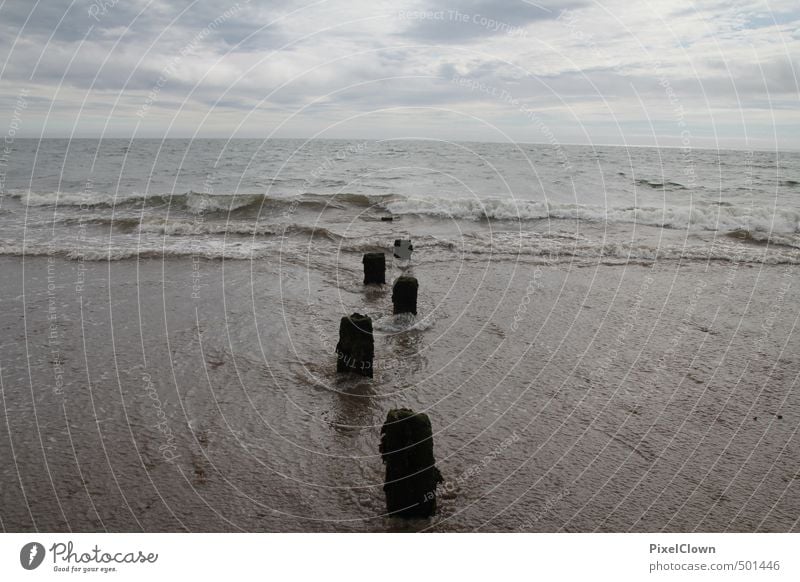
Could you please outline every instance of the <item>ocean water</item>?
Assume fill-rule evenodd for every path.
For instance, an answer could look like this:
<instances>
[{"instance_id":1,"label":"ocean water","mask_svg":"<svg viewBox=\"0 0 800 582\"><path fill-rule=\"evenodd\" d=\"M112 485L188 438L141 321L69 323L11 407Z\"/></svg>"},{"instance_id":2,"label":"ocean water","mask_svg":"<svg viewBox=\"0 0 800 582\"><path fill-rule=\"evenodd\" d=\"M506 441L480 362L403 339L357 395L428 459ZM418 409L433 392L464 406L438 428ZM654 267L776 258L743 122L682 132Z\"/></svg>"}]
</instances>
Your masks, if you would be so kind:
<instances>
[{"instance_id":1,"label":"ocean water","mask_svg":"<svg viewBox=\"0 0 800 582\"><path fill-rule=\"evenodd\" d=\"M670 258L727 258L712 244L737 236L773 244L758 251L770 262L790 261L800 241L800 153L571 146L488 144L454 144L428 141L350 142L343 141L159 140L29 140L16 142L6 172L2 204L0 253L28 254L53 251L65 256L118 259L142 254L183 256L200 253L207 258L254 258L275 252L275 244L304 244L311 235L317 250L369 247L386 229L375 229L375 221L387 215L398 220L396 231L416 238L419 245L471 251L583 258L652 258L656 252Z\"/></svg>"},{"instance_id":2,"label":"ocean water","mask_svg":"<svg viewBox=\"0 0 800 582\"><path fill-rule=\"evenodd\" d=\"M3 431L0 517L4 530L145 531L797 531L800 343L796 332L800 251L800 153L410 141L257 140L18 140L3 160L0 206L0 322L4 334L0 366L7 431ZM429 520L402 521L384 516L378 432L389 408L409 406L432 417L437 463L445 478L437 515ZM421 281L418 317L391 316L391 288L362 286L361 254L390 249L396 238L411 238L415 249L410 261L388 260L387 280L410 273ZM371 315L376 332L376 371L374 379L336 376L334 348L341 316L357 311Z\"/></svg>"}]
</instances>

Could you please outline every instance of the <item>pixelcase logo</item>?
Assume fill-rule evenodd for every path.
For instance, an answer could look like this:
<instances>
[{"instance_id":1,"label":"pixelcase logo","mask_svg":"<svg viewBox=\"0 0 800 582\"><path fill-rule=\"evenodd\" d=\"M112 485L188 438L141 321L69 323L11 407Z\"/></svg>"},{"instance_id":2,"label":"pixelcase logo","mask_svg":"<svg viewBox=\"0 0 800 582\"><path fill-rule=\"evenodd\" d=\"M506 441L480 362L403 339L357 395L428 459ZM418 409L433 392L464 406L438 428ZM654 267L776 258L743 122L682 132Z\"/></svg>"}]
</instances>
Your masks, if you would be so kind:
<instances>
[{"instance_id":1,"label":"pixelcase logo","mask_svg":"<svg viewBox=\"0 0 800 582\"><path fill-rule=\"evenodd\" d=\"M20 562L23 568L27 570L33 570L40 566L45 557L45 549L42 544L35 542L31 542L24 545L20 553Z\"/></svg>"}]
</instances>

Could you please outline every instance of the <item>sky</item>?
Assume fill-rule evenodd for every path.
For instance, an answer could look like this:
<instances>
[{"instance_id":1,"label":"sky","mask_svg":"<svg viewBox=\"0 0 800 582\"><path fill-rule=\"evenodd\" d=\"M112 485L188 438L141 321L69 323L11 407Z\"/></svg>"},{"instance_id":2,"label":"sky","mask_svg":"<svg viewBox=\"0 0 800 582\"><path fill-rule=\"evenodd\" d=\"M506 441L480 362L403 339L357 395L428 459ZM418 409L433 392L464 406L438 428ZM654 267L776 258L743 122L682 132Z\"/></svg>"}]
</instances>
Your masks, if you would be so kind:
<instances>
[{"instance_id":1,"label":"sky","mask_svg":"<svg viewBox=\"0 0 800 582\"><path fill-rule=\"evenodd\" d=\"M418 138L469 141L612 144L800 150L800 3L796 0L641 0L503 0L402 2L377 0L317 1L195 0L0 0L0 133L21 137L284 137L358 139Z\"/></svg>"}]
</instances>

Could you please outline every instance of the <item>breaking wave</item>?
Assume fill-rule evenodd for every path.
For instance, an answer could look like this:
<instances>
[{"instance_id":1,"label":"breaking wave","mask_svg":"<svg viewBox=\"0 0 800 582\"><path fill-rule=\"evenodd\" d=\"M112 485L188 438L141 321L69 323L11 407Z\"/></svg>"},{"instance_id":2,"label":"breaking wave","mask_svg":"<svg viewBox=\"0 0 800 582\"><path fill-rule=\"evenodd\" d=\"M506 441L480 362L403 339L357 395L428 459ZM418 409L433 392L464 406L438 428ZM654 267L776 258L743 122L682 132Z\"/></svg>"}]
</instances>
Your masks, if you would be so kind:
<instances>
[{"instance_id":1,"label":"breaking wave","mask_svg":"<svg viewBox=\"0 0 800 582\"><path fill-rule=\"evenodd\" d=\"M327 195L312 193L290 196L263 194L213 194L190 191L182 193L167 194L127 193L107 194L95 192L88 193L64 192L41 192L23 191L9 194L29 206L58 206L90 208L143 206L150 207L166 206L187 211L194 214L229 212L247 210L258 210L263 208L303 206L323 209L327 208L368 207L381 204L392 195L368 195L356 193L339 193L335 195Z\"/></svg>"},{"instance_id":2,"label":"breaking wave","mask_svg":"<svg viewBox=\"0 0 800 582\"><path fill-rule=\"evenodd\" d=\"M238 212L245 216L286 214L298 207L317 210L334 209L365 217L365 210L390 213L395 216L413 215L452 220L487 220L510 221L567 220L600 223L630 223L681 230L699 230L729 232L747 231L759 239L776 234L794 234L800 232L800 210L777 209L772 206L738 205L728 202L708 202L687 206L641 207L621 207L572 204L509 198L462 198L408 197L394 194L370 195L355 193L341 193L334 195L311 193L294 196L255 194L211 194L192 192L178 194L146 195L140 194L112 195L53 192L49 193L22 192L9 194L30 206L77 206L99 210L103 207L123 207L129 209L144 206L183 210L193 215ZM188 226L175 226L174 233L187 230Z\"/></svg>"},{"instance_id":3,"label":"breaking wave","mask_svg":"<svg viewBox=\"0 0 800 582\"><path fill-rule=\"evenodd\" d=\"M238 222L198 222L177 220L166 222L140 222L136 231L144 233L154 233L172 236L230 235L263 236L281 236L294 234L307 235L313 238L323 238L335 241L342 240L342 236L327 228L319 226L299 224L275 225L265 225L254 223Z\"/></svg>"},{"instance_id":4,"label":"breaking wave","mask_svg":"<svg viewBox=\"0 0 800 582\"><path fill-rule=\"evenodd\" d=\"M686 186L677 182L669 181L658 181L643 179L637 179L636 182L637 184L650 187L655 189L676 190L685 190Z\"/></svg>"},{"instance_id":5,"label":"breaking wave","mask_svg":"<svg viewBox=\"0 0 800 582\"><path fill-rule=\"evenodd\" d=\"M745 244L728 237L721 237L700 245L688 246L679 242L655 244L631 242L612 242L575 234L518 232L465 233L457 238L441 238L429 235L415 237L414 242L418 261L439 261L468 260L472 257L491 255L492 259L515 261L526 260L548 264L578 263L582 264L646 262L670 260L733 262L760 264L800 264L800 247ZM246 260L269 260L273 259L307 261L309 250L308 242L275 237L246 240L198 240L176 237L158 241L118 240L110 242L97 239L56 248L46 243L21 243L11 240L0 240L0 255L31 256L56 256L73 260L97 261L181 257L198 257L207 259ZM320 236L330 239L330 244L314 245L313 254L335 266L342 251L355 254L372 251L387 250L389 242L383 237L345 237L330 230ZM393 319L385 322L387 331L408 322Z\"/></svg>"},{"instance_id":6,"label":"breaking wave","mask_svg":"<svg viewBox=\"0 0 800 582\"><path fill-rule=\"evenodd\" d=\"M410 214L462 220L507 220L524 221L554 219L579 220L592 222L631 223L674 229L721 231L747 230L753 232L800 233L800 212L795 210L781 210L768 207L710 204L687 207L610 207L494 198L481 200L472 198L450 199L415 199L407 198L387 202L386 207L392 214L401 215Z\"/></svg>"}]
</instances>

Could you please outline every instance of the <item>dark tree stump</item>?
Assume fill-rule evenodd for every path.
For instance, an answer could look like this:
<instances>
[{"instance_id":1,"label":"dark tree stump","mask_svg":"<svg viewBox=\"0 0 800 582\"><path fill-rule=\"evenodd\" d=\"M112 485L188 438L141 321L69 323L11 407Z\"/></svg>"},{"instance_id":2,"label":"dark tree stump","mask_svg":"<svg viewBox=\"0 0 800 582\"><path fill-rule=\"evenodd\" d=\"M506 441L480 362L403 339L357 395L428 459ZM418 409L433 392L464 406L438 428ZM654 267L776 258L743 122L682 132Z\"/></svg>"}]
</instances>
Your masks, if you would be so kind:
<instances>
[{"instance_id":1,"label":"dark tree stump","mask_svg":"<svg viewBox=\"0 0 800 582\"><path fill-rule=\"evenodd\" d=\"M381 431L380 450L386 469L384 489L388 512L393 515L404 517L430 517L436 512L436 487L443 479L435 464L431 423L427 415L403 408L390 410Z\"/></svg>"},{"instance_id":2,"label":"dark tree stump","mask_svg":"<svg viewBox=\"0 0 800 582\"><path fill-rule=\"evenodd\" d=\"M416 278L408 276L401 276L395 282L393 286L392 300L394 307L393 313L397 314L410 312L416 315L417 309L418 282Z\"/></svg>"},{"instance_id":3,"label":"dark tree stump","mask_svg":"<svg viewBox=\"0 0 800 582\"><path fill-rule=\"evenodd\" d=\"M343 317L340 322L339 339L336 347L337 357L337 372L350 372L373 378L374 344L372 322L369 316L355 313L348 317Z\"/></svg>"},{"instance_id":4,"label":"dark tree stump","mask_svg":"<svg viewBox=\"0 0 800 582\"><path fill-rule=\"evenodd\" d=\"M385 257L384 253L365 253L362 260L364 268L364 284L385 284Z\"/></svg>"}]
</instances>

